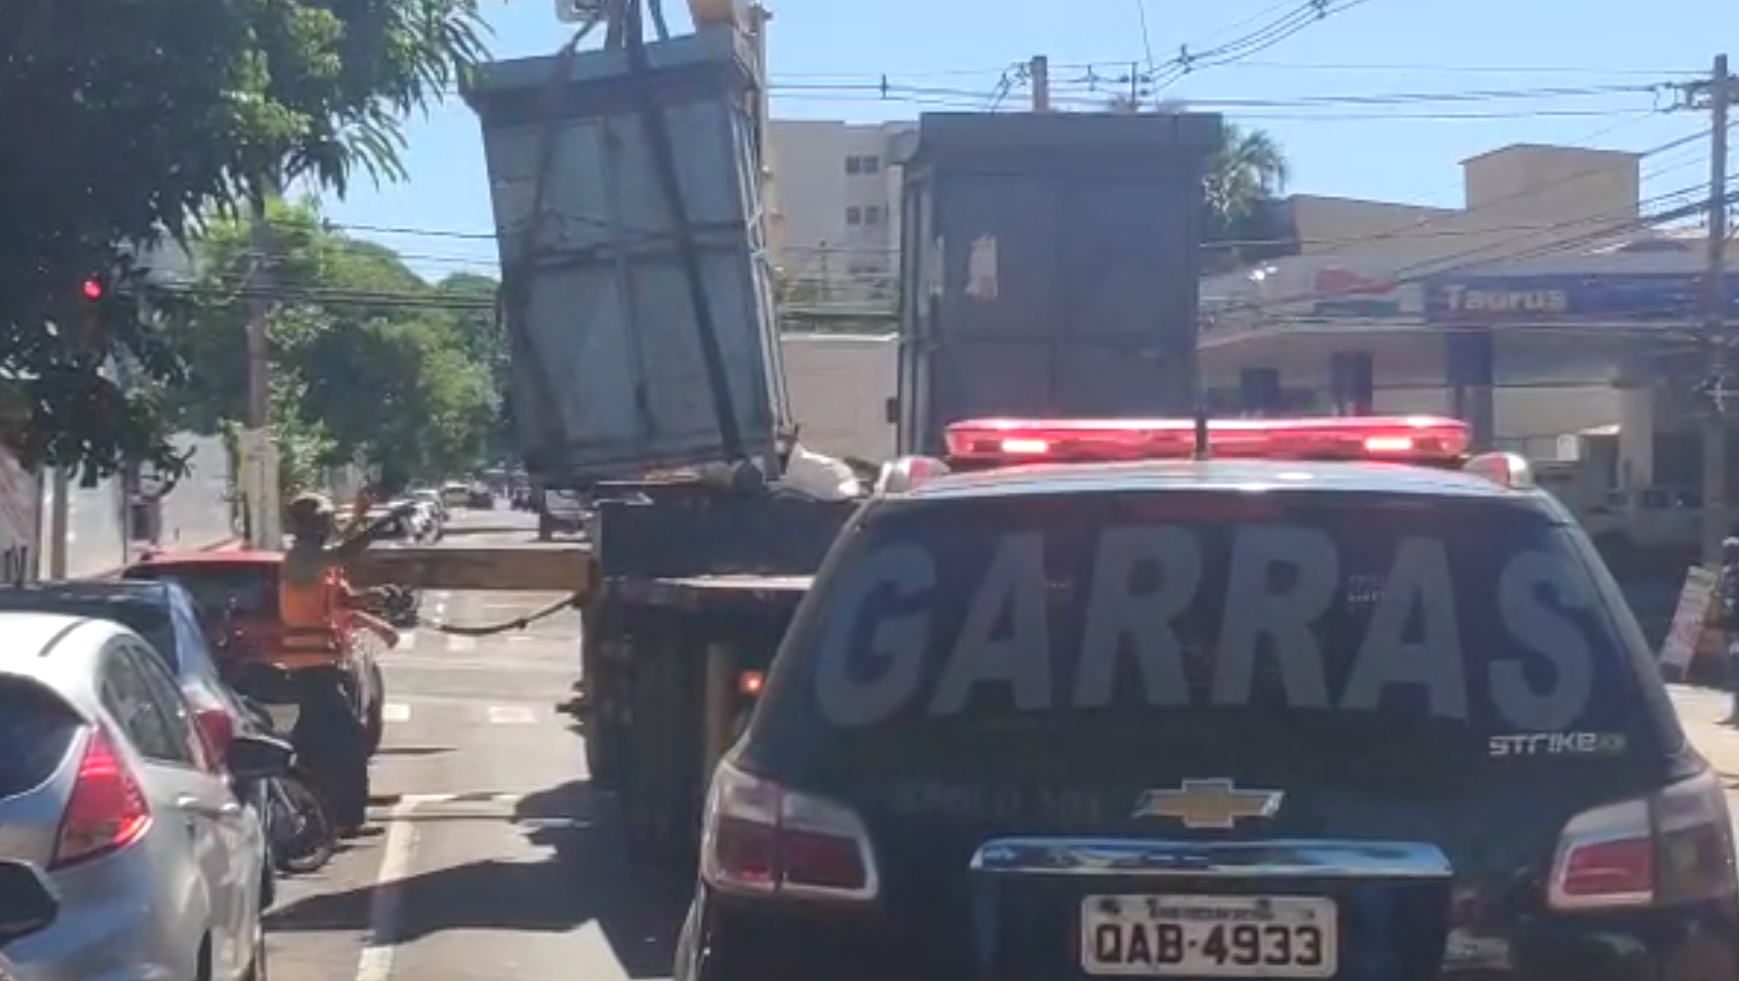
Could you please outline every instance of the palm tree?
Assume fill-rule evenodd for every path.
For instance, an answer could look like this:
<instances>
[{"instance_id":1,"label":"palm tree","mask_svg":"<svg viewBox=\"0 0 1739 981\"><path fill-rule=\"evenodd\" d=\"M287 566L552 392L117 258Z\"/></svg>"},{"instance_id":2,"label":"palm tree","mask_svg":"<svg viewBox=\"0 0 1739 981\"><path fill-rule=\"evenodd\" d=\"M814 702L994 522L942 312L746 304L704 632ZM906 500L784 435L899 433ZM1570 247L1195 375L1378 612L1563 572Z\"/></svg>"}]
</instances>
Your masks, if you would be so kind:
<instances>
[{"instance_id":1,"label":"palm tree","mask_svg":"<svg viewBox=\"0 0 1739 981\"><path fill-rule=\"evenodd\" d=\"M1204 241L1210 248L1205 265L1244 264L1289 251L1284 229L1277 227L1274 204L1285 190L1290 174L1289 162L1277 142L1266 132L1225 124L1220 145L1211 156L1204 181L1205 203ZM1217 243L1224 243L1220 249L1211 248Z\"/></svg>"},{"instance_id":2,"label":"palm tree","mask_svg":"<svg viewBox=\"0 0 1739 981\"><path fill-rule=\"evenodd\" d=\"M1219 272L1292 253L1291 234L1275 207L1290 178L1290 164L1282 148L1268 133L1228 123L1223 127L1220 144L1210 156L1204 179L1204 273ZM1187 111L1187 102L1163 101L1147 108L1131 95L1121 94L1107 100L1105 111L1124 114L1146 111L1173 113Z\"/></svg>"}]
</instances>

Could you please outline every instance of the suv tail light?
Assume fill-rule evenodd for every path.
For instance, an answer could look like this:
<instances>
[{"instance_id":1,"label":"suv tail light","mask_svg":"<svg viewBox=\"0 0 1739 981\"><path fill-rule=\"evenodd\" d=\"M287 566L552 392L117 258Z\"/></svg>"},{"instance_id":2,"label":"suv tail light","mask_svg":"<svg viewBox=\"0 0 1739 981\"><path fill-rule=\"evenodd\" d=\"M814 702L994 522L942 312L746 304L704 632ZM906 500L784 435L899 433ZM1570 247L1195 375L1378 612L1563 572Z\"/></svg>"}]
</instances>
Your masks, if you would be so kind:
<instances>
[{"instance_id":1,"label":"suv tail light","mask_svg":"<svg viewBox=\"0 0 1739 981\"><path fill-rule=\"evenodd\" d=\"M1711 771L1681 782L1652 795L1596 808L1579 814L1568 823L1560 837L1548 886L1548 903L1558 910L1578 910L1660 905L1739 895L1739 881L1735 877L1734 850L1725 798L1718 777Z\"/></svg>"},{"instance_id":2,"label":"suv tail light","mask_svg":"<svg viewBox=\"0 0 1739 981\"><path fill-rule=\"evenodd\" d=\"M113 737L99 725L92 731L79 766L73 789L62 820L52 867L59 868L112 853L142 838L150 824L151 813L142 788L116 749Z\"/></svg>"},{"instance_id":3,"label":"suv tail light","mask_svg":"<svg viewBox=\"0 0 1739 981\"><path fill-rule=\"evenodd\" d=\"M708 884L722 891L745 895L861 901L875 900L880 886L873 850L863 820L847 807L746 774L725 763L718 765L706 804L701 853L701 875Z\"/></svg>"}]
</instances>

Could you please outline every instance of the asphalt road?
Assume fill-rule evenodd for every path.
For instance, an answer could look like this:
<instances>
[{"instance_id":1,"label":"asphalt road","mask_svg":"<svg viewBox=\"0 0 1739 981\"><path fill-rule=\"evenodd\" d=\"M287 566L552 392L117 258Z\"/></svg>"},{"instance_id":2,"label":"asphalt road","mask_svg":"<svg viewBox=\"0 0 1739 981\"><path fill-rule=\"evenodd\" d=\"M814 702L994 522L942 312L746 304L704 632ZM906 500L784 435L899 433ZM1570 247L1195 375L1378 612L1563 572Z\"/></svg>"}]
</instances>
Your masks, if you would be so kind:
<instances>
[{"instance_id":1,"label":"asphalt road","mask_svg":"<svg viewBox=\"0 0 1739 981\"><path fill-rule=\"evenodd\" d=\"M522 631L472 641L419 628L387 660L387 736L373 773L374 816L385 832L348 850L317 875L287 880L270 922L272 967L282 981L389 981L524 981L669 977L674 937L690 883L660 880L627 865L615 802L588 787L581 737L561 709L578 674L578 615L565 613ZM433 593L425 597L425 617L467 625L510 620L560 597L545 594ZM536 524L522 515L457 515L455 531L488 528L448 542L532 542Z\"/></svg>"}]
</instances>

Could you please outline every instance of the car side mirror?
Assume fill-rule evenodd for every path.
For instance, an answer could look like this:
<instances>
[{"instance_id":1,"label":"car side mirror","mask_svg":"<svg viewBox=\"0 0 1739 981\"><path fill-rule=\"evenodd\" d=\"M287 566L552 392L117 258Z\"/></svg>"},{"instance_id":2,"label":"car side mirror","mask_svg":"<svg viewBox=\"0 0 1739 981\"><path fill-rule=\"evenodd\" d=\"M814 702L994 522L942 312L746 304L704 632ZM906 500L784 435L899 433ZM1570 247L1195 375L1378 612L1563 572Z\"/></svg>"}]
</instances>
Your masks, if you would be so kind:
<instances>
[{"instance_id":1,"label":"car side mirror","mask_svg":"<svg viewBox=\"0 0 1739 981\"><path fill-rule=\"evenodd\" d=\"M47 928L57 919L60 909L60 900L51 882L36 865L15 861L0 861L0 909L0 948Z\"/></svg>"},{"instance_id":2,"label":"car side mirror","mask_svg":"<svg viewBox=\"0 0 1739 981\"><path fill-rule=\"evenodd\" d=\"M228 769L240 781L262 781L282 776L291 768L294 752L292 746L284 740L258 733L239 733L234 736L225 758Z\"/></svg>"}]
</instances>

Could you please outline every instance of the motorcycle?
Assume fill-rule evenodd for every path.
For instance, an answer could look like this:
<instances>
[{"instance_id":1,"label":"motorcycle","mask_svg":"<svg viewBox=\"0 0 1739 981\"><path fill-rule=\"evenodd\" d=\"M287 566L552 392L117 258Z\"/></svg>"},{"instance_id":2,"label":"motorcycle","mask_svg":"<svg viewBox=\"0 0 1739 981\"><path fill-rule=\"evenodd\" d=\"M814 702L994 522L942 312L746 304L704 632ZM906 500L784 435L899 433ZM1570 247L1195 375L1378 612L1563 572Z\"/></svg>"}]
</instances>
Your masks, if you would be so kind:
<instances>
[{"instance_id":1,"label":"motorcycle","mask_svg":"<svg viewBox=\"0 0 1739 981\"><path fill-rule=\"evenodd\" d=\"M266 781L264 786L266 807L264 819L271 856L275 867L285 874L310 874L323 868L336 853L339 842L336 825L304 762L297 756L284 774ZM293 731L297 709L294 705L268 705L238 694L244 709L262 730L289 741L287 734Z\"/></svg>"}]
</instances>

